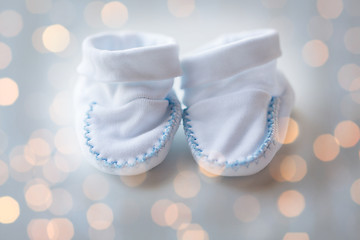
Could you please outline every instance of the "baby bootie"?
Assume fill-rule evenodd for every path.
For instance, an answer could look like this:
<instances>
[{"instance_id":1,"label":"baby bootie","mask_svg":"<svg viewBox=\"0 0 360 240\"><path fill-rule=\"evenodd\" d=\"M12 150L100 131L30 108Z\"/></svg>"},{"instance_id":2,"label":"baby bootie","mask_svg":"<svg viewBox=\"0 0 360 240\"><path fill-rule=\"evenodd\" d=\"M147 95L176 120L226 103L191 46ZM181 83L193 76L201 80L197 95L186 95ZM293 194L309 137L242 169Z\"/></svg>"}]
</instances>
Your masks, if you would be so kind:
<instances>
[{"instance_id":1,"label":"baby bootie","mask_svg":"<svg viewBox=\"0 0 360 240\"><path fill-rule=\"evenodd\" d=\"M279 133L279 129L287 129L288 119L294 100L294 93L287 80L276 68L276 60L281 54L278 34L273 30L259 30L222 36L193 54L187 56L182 59L183 76L182 85L184 92L184 103L187 107L183 113L183 121L186 136L193 155L198 164L209 172L225 176L242 176L249 175L259 172L269 163L281 146L284 135Z\"/></svg>"},{"instance_id":2,"label":"baby bootie","mask_svg":"<svg viewBox=\"0 0 360 240\"><path fill-rule=\"evenodd\" d=\"M172 89L173 79L181 74L180 63L178 57L178 46L172 38L155 34L127 32L103 33L86 38L83 43L83 57L78 69L79 77L75 90L74 99L76 111L77 130L83 151L92 164L104 172L119 175L133 175L142 173L154 167L164 160L169 150L172 140L181 120L181 106Z\"/></svg>"}]
</instances>

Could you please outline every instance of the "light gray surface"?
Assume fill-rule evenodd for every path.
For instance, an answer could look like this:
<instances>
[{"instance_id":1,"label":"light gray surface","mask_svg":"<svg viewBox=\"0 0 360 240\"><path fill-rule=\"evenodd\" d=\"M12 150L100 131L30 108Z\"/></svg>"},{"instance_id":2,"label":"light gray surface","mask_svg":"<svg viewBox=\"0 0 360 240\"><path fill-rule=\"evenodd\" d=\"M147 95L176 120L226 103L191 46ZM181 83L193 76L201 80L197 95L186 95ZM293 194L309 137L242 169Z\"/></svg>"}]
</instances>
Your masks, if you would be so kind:
<instances>
[{"instance_id":1,"label":"light gray surface","mask_svg":"<svg viewBox=\"0 0 360 240\"><path fill-rule=\"evenodd\" d=\"M10 176L0 187L0 197L11 196L20 204L20 215L14 223L5 225L0 223L0 239L26 239L32 230L41 234L30 222L37 219L67 218L73 225L75 239L182 239L182 232L167 226L159 226L151 215L151 209L158 200L167 199L175 203L182 202L192 211L191 223L200 225L210 239L283 239L286 233L302 232L297 239L340 239L359 239L360 206L353 201L351 195L352 184L359 178L359 143L349 148L342 148L334 161L322 162L314 154L313 145L318 136L325 134L333 134L338 123L346 119L360 124L358 92L353 93L353 97L338 83L338 71L346 64L360 64L360 55L355 51L347 50L344 38L349 28L360 27L360 8L357 0L329 1L330 10L339 2L345 5L339 17L325 21L324 25L317 28L310 24L312 18L320 14L315 1L272 0L240 1L224 0L196 1L195 10L186 18L177 18L171 14L166 1L121 1L128 7L129 19L120 29L163 33L174 37L181 46L182 55L223 33L247 30L255 28L276 27L280 32L283 55L278 64L293 86L296 93L296 102L292 117L299 124L299 135L293 143L285 145L275 157L271 165L255 176L236 178L210 178L199 172L186 143L181 126L168 156L162 164L149 172L144 182L137 187L129 187L123 182L140 179L125 179L100 173L77 154L78 148L67 128L71 127L72 109L70 100L76 67L80 59L80 42L86 35L109 29L101 23L98 28L89 26L82 15L89 1L59 1L53 1L52 9L42 14L34 14L29 12L24 1L1 1L0 12L10 9L17 11L23 18L23 28L15 37L0 36L0 40L11 48L12 60L9 66L0 71L0 78L9 77L19 85L19 96L16 102L10 106L0 106L0 128L5 134L0 135L0 160L7 164ZM39 129L47 129L53 136L46 139L51 153L45 165L35 166L22 173L17 172L11 163L11 153L16 146L28 144L32 133ZM60 54L40 53L33 47L32 36L37 28L61 23L72 33L71 46ZM72 204L65 200L62 205L45 207L44 211L35 211L26 201L26 190L35 178L43 179L51 190L59 188L66 190L72 198ZM297 182L278 182L270 173L270 169L279 169L280 162L288 155L298 155L306 161L307 171L303 179ZM88 209L95 203L103 203L111 208L114 218L109 228L100 232L91 228L87 216ZM329 56L325 64L319 67L310 67L303 57L304 46L310 41L319 38L329 48ZM280 195L289 190L295 190L305 198L305 209L294 217L287 217L280 212L278 201ZM59 152L68 153L61 157L81 164L74 171L67 174L55 167L51 174L46 175ZM252 200L241 212L250 209L248 216L255 216L252 222L243 222L235 216L239 209L236 202L248 194ZM98 188L100 200L91 200L84 192L93 190L94 186ZM97 183L104 181L100 187L93 184L85 185L86 177L93 174ZM72 206L65 215L55 215L60 206ZM194 190L194 196L186 199L180 196L187 189ZM192 183L179 190L181 176ZM353 193L359 202L360 186L354 186ZM282 8L267 8L266 3L281 4ZM296 203L290 201L285 207L297 210ZM205 239L203 232L197 232L198 237L190 239ZM48 232L43 232L45 237L53 231L48 225ZM189 175L177 175L184 171L190 171ZM56 173L64 178L55 180ZM69 231L65 226L60 234ZM350 39L350 44L356 48L354 41ZM92 19L100 18L95 14ZM109 189L106 195L106 185Z\"/></svg>"}]
</instances>

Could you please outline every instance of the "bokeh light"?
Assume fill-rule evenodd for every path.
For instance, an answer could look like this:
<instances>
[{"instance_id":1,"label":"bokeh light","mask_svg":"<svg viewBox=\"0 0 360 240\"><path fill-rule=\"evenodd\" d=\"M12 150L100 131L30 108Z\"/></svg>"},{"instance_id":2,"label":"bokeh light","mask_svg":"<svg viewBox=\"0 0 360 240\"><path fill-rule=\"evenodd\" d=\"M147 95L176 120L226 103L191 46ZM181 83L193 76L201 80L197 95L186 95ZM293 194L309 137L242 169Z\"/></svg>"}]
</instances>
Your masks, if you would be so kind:
<instances>
[{"instance_id":1,"label":"bokeh light","mask_svg":"<svg viewBox=\"0 0 360 240\"><path fill-rule=\"evenodd\" d=\"M1 55L0 62L0 69L4 69L7 68L10 63L12 59L12 54L11 50L9 46L2 42L0 42L0 57Z\"/></svg>"},{"instance_id":2,"label":"bokeh light","mask_svg":"<svg viewBox=\"0 0 360 240\"><path fill-rule=\"evenodd\" d=\"M89 209L87 211L87 220L90 226L95 229L99 230L103 230L108 228L112 224L114 216L111 208L105 204L101 203L96 203L92 205L91 205Z\"/></svg>"},{"instance_id":3,"label":"bokeh light","mask_svg":"<svg viewBox=\"0 0 360 240\"><path fill-rule=\"evenodd\" d=\"M73 239L74 233L74 227L72 223L69 219L63 218L54 218L49 221L46 228L49 239L53 240L54 239L59 239L68 240Z\"/></svg>"},{"instance_id":4,"label":"bokeh light","mask_svg":"<svg viewBox=\"0 0 360 240\"><path fill-rule=\"evenodd\" d=\"M48 219L32 219L29 223L27 227L27 231L28 235L31 240L39 240L37 239L45 240L49 239L47 231L47 228L49 221Z\"/></svg>"},{"instance_id":5,"label":"bokeh light","mask_svg":"<svg viewBox=\"0 0 360 240\"><path fill-rule=\"evenodd\" d=\"M168 0L168 8L171 14L175 16L180 18L187 17L190 15L191 15L195 8L195 1L193 0Z\"/></svg>"},{"instance_id":6,"label":"bokeh light","mask_svg":"<svg viewBox=\"0 0 360 240\"><path fill-rule=\"evenodd\" d=\"M180 240L209 240L209 236L207 232L198 224L191 224L186 227L186 228L178 230L177 233L177 239Z\"/></svg>"},{"instance_id":7,"label":"bokeh light","mask_svg":"<svg viewBox=\"0 0 360 240\"><path fill-rule=\"evenodd\" d=\"M191 171L182 171L176 176L173 183L176 194L183 198L192 198L196 196L200 190L201 186L200 180L198 175L195 173Z\"/></svg>"},{"instance_id":8,"label":"bokeh light","mask_svg":"<svg viewBox=\"0 0 360 240\"><path fill-rule=\"evenodd\" d=\"M97 201L103 199L108 195L109 191L109 183L106 178L102 175L98 174L92 174L88 176L87 176L83 183L83 191L86 197L90 199L90 200Z\"/></svg>"},{"instance_id":9,"label":"bokeh light","mask_svg":"<svg viewBox=\"0 0 360 240\"><path fill-rule=\"evenodd\" d=\"M310 40L312 41L307 42L303 48L302 53L303 59L305 63L312 67L319 67L325 64L329 57L329 50L326 44L320 40Z\"/></svg>"},{"instance_id":10,"label":"bokeh light","mask_svg":"<svg viewBox=\"0 0 360 240\"><path fill-rule=\"evenodd\" d=\"M112 28L118 28L122 26L127 22L128 18L128 12L127 8L123 3L116 1L111 1L113 2L106 3L103 7L101 11L101 18L104 24L109 27Z\"/></svg>"},{"instance_id":11,"label":"bokeh light","mask_svg":"<svg viewBox=\"0 0 360 240\"><path fill-rule=\"evenodd\" d=\"M47 12L51 9L52 5L52 0L26 0L26 5L29 12L36 14L42 14Z\"/></svg>"},{"instance_id":12,"label":"bokeh light","mask_svg":"<svg viewBox=\"0 0 360 240\"><path fill-rule=\"evenodd\" d=\"M338 72L338 79L340 86L346 90L350 91L354 91L360 89L360 66L359 66L355 64L347 64L342 66Z\"/></svg>"},{"instance_id":13,"label":"bokeh light","mask_svg":"<svg viewBox=\"0 0 360 240\"><path fill-rule=\"evenodd\" d=\"M358 142L360 138L360 130L358 126L355 122L351 121L347 120L349 121L343 121L337 124L336 129L335 127L334 135L338 141L341 147L348 148L355 146Z\"/></svg>"},{"instance_id":14,"label":"bokeh light","mask_svg":"<svg viewBox=\"0 0 360 240\"><path fill-rule=\"evenodd\" d=\"M167 199L160 199L153 204L151 208L151 216L153 221L160 226L168 226L169 218L166 220L165 215L169 207L173 205L173 202Z\"/></svg>"},{"instance_id":15,"label":"bokeh light","mask_svg":"<svg viewBox=\"0 0 360 240\"><path fill-rule=\"evenodd\" d=\"M61 188L51 189L53 201L49 209L50 212L55 215L60 216L68 214L71 209L72 209L73 203L72 197L70 193L66 190Z\"/></svg>"},{"instance_id":16,"label":"bokeh light","mask_svg":"<svg viewBox=\"0 0 360 240\"><path fill-rule=\"evenodd\" d=\"M9 78L0 78L0 106L8 106L13 104L17 99L19 95L19 91L17 83L13 80Z\"/></svg>"},{"instance_id":17,"label":"bokeh light","mask_svg":"<svg viewBox=\"0 0 360 240\"><path fill-rule=\"evenodd\" d=\"M360 179L357 179L351 186L350 190L350 194L352 199L355 203L360 205ZM359 154L360 156L360 151Z\"/></svg>"},{"instance_id":18,"label":"bokeh light","mask_svg":"<svg viewBox=\"0 0 360 240\"><path fill-rule=\"evenodd\" d=\"M305 160L299 156L297 155L289 155L284 158L281 162L280 167L280 172L283 179L290 182L297 182L302 180L303 179L307 172L307 165Z\"/></svg>"},{"instance_id":19,"label":"bokeh light","mask_svg":"<svg viewBox=\"0 0 360 240\"><path fill-rule=\"evenodd\" d=\"M289 218L298 216L302 213L305 207L305 200L303 196L300 192L293 190L289 190L284 192L279 196L278 201L278 208L280 212L280 213Z\"/></svg>"},{"instance_id":20,"label":"bokeh light","mask_svg":"<svg viewBox=\"0 0 360 240\"><path fill-rule=\"evenodd\" d=\"M17 12L13 10L5 10L7 11L0 12L0 34L4 36L5 37L13 37L19 34L21 31L23 27L23 23L22 16Z\"/></svg>"},{"instance_id":21,"label":"bokeh light","mask_svg":"<svg viewBox=\"0 0 360 240\"><path fill-rule=\"evenodd\" d=\"M338 155L340 151L339 143L337 139L333 136L330 134L324 134L317 137L313 145L313 150L316 157L320 160L325 162L334 160Z\"/></svg>"},{"instance_id":22,"label":"bokeh light","mask_svg":"<svg viewBox=\"0 0 360 240\"><path fill-rule=\"evenodd\" d=\"M51 205L53 200L52 194L48 186L42 183L37 183L28 187L28 188L25 192L25 199L28 206L34 211L44 211L48 209Z\"/></svg>"},{"instance_id":23,"label":"bokeh light","mask_svg":"<svg viewBox=\"0 0 360 240\"><path fill-rule=\"evenodd\" d=\"M292 118L284 117L279 119L279 126L283 126L287 124L284 123L288 122L287 129L281 128L279 128L279 136L276 140L281 143L284 144L290 144L294 142L297 138L299 134L299 128L298 123ZM285 138L284 136L285 134Z\"/></svg>"},{"instance_id":24,"label":"bokeh light","mask_svg":"<svg viewBox=\"0 0 360 240\"><path fill-rule=\"evenodd\" d=\"M4 197L0 197L0 223L5 224L10 224L16 221L20 214L20 207L17 201L13 198L9 196L2 196Z\"/></svg>"},{"instance_id":25,"label":"bokeh light","mask_svg":"<svg viewBox=\"0 0 360 240\"><path fill-rule=\"evenodd\" d=\"M59 24L49 26L43 31L42 35L42 39L44 47L48 50L48 51L56 53L64 51L68 46L70 42L70 34L68 30L63 26Z\"/></svg>"},{"instance_id":26,"label":"bokeh light","mask_svg":"<svg viewBox=\"0 0 360 240\"><path fill-rule=\"evenodd\" d=\"M54 184L62 182L66 180L68 176L68 172L60 171L62 170L58 168L53 160L50 161L49 161L44 165L42 167L42 173L44 178L50 183Z\"/></svg>"},{"instance_id":27,"label":"bokeh light","mask_svg":"<svg viewBox=\"0 0 360 240\"><path fill-rule=\"evenodd\" d=\"M191 222L192 218L192 214L191 210L188 206L183 203L174 203L167 207L165 211L164 216L166 225L176 230L183 229L187 227Z\"/></svg>"},{"instance_id":28,"label":"bokeh light","mask_svg":"<svg viewBox=\"0 0 360 240\"><path fill-rule=\"evenodd\" d=\"M144 173L133 176L122 176L120 177L122 182L126 185L130 187L136 187L140 185L145 181L147 177L147 173L146 172Z\"/></svg>"},{"instance_id":29,"label":"bokeh light","mask_svg":"<svg viewBox=\"0 0 360 240\"><path fill-rule=\"evenodd\" d=\"M283 240L310 240L309 235L307 233L303 232L289 232L284 235Z\"/></svg>"},{"instance_id":30,"label":"bokeh light","mask_svg":"<svg viewBox=\"0 0 360 240\"><path fill-rule=\"evenodd\" d=\"M32 44L35 50L36 50L41 53L45 53L49 51L46 49L42 40L42 36L44 31L46 28L47 27L39 27L33 32L32 37Z\"/></svg>"},{"instance_id":31,"label":"bokeh light","mask_svg":"<svg viewBox=\"0 0 360 240\"><path fill-rule=\"evenodd\" d=\"M8 167L6 163L4 161L0 160L0 186L4 184L7 180L9 176L9 172Z\"/></svg>"},{"instance_id":32,"label":"bokeh light","mask_svg":"<svg viewBox=\"0 0 360 240\"><path fill-rule=\"evenodd\" d=\"M235 201L235 202L233 207L236 218L243 222L251 222L253 221L259 216L260 212L260 204L257 198L251 195L245 195L240 197Z\"/></svg>"},{"instance_id":33,"label":"bokeh light","mask_svg":"<svg viewBox=\"0 0 360 240\"><path fill-rule=\"evenodd\" d=\"M317 8L319 13L323 18L330 19L334 19L339 17L343 10L343 1L341 0L317 0Z\"/></svg>"},{"instance_id":34,"label":"bokeh light","mask_svg":"<svg viewBox=\"0 0 360 240\"><path fill-rule=\"evenodd\" d=\"M360 27L352 27L354 28L350 28L345 34L344 40L346 49L350 52L354 54L360 54L360 43L359 45L360 39Z\"/></svg>"}]
</instances>

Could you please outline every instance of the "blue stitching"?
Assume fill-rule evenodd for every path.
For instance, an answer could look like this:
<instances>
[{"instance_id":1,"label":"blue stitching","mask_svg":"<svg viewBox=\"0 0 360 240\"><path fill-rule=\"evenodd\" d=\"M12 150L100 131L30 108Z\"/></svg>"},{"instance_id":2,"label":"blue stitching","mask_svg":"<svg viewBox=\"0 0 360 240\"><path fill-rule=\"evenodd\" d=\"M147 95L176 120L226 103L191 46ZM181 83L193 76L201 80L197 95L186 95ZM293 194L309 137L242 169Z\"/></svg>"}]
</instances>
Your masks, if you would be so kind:
<instances>
[{"instance_id":1,"label":"blue stitching","mask_svg":"<svg viewBox=\"0 0 360 240\"><path fill-rule=\"evenodd\" d=\"M96 160L101 161L108 167L115 168L134 167L136 164L145 162L159 153L162 148L164 148L172 133L173 133L173 129L177 126L180 120L181 116L177 112L181 112L180 108L176 101L169 96L165 99L169 102L170 112L171 110L170 118L167 123L163 131L161 136L151 148L151 153L145 153L141 155L136 157L134 163L129 163L129 159L121 163L117 161L112 161L109 159L103 157L99 157L100 153L93 150L94 146L90 143L91 139L90 135L90 128L89 130L90 125L89 121L92 117L90 116L94 109L94 107L97 103L92 101L89 106L90 106L89 110L86 112L86 116L84 120L85 125L84 126L85 131L84 136L86 140L86 145L89 146L89 152L95 156Z\"/></svg>"},{"instance_id":2,"label":"blue stitching","mask_svg":"<svg viewBox=\"0 0 360 240\"><path fill-rule=\"evenodd\" d=\"M277 97L272 97L270 101L268 110L267 115L267 127L268 129L266 137L263 143L258 147L254 153L249 155L241 160L236 160L230 163L228 161L220 163L216 160L209 161L209 155L203 154L203 150L200 148L196 138L192 129L191 121L189 117L188 108L184 109L183 116L183 122L185 134L192 151L193 155L197 158L202 158L206 161L214 163L220 166L224 165L228 168L232 168L240 166L244 166L249 167L250 163L255 161L257 165L260 156L265 155L266 151L271 148L271 144L276 144L274 137L274 135L278 128L278 121L277 117L280 99Z\"/></svg>"}]
</instances>

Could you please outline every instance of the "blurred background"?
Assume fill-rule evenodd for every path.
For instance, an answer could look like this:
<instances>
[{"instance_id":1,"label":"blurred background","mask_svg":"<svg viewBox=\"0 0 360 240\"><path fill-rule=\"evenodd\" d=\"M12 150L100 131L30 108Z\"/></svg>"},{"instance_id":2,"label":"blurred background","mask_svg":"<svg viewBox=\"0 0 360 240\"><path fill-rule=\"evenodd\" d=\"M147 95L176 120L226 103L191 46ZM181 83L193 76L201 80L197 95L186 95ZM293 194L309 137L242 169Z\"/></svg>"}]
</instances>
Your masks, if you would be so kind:
<instances>
[{"instance_id":1,"label":"blurred background","mask_svg":"<svg viewBox=\"0 0 360 240\"><path fill-rule=\"evenodd\" d=\"M360 0L255 0L251 1L231 0L158 0L147 1L133 0L111 1L29 0L4 1L0 2L0 239L179 239L183 240L234 239L272 239L295 240L324 239L360 239L360 147ZM276 28L280 33L283 55L279 62L279 67L289 79L296 92L296 103L283 147L268 167L254 176L233 178L214 176L197 167L191 155L181 126L176 136L169 155L162 164L145 174L133 177L110 176L97 171L82 158L73 128L72 92L76 76L75 69L81 58L81 42L87 35L107 30L134 30L160 33L172 36L179 42L183 55L222 34L266 27ZM178 78L174 86L181 98Z\"/></svg>"}]
</instances>

